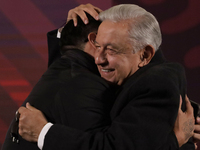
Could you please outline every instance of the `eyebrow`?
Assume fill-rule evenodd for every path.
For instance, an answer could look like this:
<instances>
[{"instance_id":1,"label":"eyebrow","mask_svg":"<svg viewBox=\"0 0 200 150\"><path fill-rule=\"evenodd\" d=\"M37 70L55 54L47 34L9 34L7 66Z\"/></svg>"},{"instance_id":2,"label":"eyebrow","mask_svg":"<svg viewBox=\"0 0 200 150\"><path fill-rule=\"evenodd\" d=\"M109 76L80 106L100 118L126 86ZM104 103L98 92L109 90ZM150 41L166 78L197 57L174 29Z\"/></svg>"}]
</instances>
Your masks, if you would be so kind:
<instances>
[{"instance_id":1,"label":"eyebrow","mask_svg":"<svg viewBox=\"0 0 200 150\"><path fill-rule=\"evenodd\" d=\"M114 45L111 43L107 43L105 46L105 47L110 46L114 47L112 48L117 48L117 47L114 43ZM95 44L99 44L95 39L94 42Z\"/></svg>"}]
</instances>

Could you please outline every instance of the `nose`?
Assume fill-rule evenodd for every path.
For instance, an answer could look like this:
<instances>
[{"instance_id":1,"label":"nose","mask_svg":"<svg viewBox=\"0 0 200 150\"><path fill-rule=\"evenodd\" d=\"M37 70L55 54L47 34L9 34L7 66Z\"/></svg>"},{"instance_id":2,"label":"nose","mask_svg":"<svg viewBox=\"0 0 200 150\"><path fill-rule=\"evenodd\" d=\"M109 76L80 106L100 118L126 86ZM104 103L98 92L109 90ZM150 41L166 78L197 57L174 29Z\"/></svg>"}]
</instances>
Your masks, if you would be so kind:
<instances>
[{"instance_id":1,"label":"nose","mask_svg":"<svg viewBox=\"0 0 200 150\"><path fill-rule=\"evenodd\" d=\"M95 53L95 64L98 65L102 65L107 63L106 53L102 50L97 50Z\"/></svg>"}]
</instances>

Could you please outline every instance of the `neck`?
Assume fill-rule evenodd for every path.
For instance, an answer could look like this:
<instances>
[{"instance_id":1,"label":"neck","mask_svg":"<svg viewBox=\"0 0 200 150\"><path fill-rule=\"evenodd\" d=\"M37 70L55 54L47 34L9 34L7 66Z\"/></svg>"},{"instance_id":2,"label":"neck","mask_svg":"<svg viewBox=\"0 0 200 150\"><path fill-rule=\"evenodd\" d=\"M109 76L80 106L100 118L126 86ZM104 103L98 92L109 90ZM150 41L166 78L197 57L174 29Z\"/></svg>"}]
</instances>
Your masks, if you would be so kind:
<instances>
[{"instance_id":1,"label":"neck","mask_svg":"<svg viewBox=\"0 0 200 150\"><path fill-rule=\"evenodd\" d=\"M64 46L63 45L62 50L64 50L67 49L65 50L70 49L77 49L82 50L84 49L80 46L66 45L68 46Z\"/></svg>"},{"instance_id":2,"label":"neck","mask_svg":"<svg viewBox=\"0 0 200 150\"><path fill-rule=\"evenodd\" d=\"M68 50L72 49L76 49L84 51L81 47L70 45L66 45L68 46L63 46L61 49L61 54L63 54Z\"/></svg>"}]
</instances>

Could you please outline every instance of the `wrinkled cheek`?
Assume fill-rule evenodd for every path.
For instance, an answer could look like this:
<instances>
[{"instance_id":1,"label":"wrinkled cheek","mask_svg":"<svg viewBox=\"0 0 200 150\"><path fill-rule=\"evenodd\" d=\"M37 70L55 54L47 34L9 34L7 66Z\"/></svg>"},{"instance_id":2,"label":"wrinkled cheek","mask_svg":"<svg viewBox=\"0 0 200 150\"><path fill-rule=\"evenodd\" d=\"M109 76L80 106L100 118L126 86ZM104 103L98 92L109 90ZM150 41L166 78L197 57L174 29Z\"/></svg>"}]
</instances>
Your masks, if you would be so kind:
<instances>
[{"instance_id":1,"label":"wrinkled cheek","mask_svg":"<svg viewBox=\"0 0 200 150\"><path fill-rule=\"evenodd\" d=\"M118 82L122 83L127 76L125 68L121 68L123 69L118 70L116 77L117 82Z\"/></svg>"}]
</instances>

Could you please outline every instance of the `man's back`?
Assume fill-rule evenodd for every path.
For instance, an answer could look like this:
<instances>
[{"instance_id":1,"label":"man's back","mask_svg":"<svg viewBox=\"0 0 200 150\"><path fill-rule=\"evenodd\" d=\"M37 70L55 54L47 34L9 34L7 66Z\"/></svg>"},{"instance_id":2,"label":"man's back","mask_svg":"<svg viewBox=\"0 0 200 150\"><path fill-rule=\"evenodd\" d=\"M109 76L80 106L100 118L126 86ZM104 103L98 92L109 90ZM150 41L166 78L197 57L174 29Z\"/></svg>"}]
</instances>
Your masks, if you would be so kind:
<instances>
[{"instance_id":1,"label":"man's back","mask_svg":"<svg viewBox=\"0 0 200 150\"><path fill-rule=\"evenodd\" d=\"M30 104L43 112L48 121L57 124L61 124L86 131L87 131L101 127L110 123L109 115L109 111L113 101L114 94L110 93L109 85L102 79L98 76L98 72L95 64L93 59L89 55L82 51L78 50L68 50L66 55L53 63L49 68L43 75L23 104L25 106L26 102L29 102ZM11 138L9 134L10 130L9 129L4 145L4 149L31 149L38 149L36 144L31 143L24 140L20 137L20 144L15 144L11 142Z\"/></svg>"}]
</instances>

